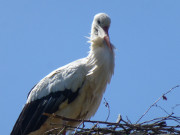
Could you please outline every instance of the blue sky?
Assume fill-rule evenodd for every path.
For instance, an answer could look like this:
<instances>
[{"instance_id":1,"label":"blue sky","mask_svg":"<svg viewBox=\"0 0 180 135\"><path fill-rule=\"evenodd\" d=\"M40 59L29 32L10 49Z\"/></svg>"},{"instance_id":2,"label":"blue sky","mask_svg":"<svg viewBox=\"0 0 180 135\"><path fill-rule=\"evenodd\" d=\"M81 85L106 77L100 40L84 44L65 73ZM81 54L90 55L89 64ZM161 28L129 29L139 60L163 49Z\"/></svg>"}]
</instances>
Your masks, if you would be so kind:
<instances>
[{"instance_id":1,"label":"blue sky","mask_svg":"<svg viewBox=\"0 0 180 135\"><path fill-rule=\"evenodd\" d=\"M129 1L125 0L113 1L94 0L88 1L80 0L72 1L42 0L38 1L32 0L15 1L5 0L0 0L0 83L0 103L1 109L0 114L1 124L0 122L1 134L5 135L9 134L25 103L29 90L41 79L53 70L70 62L86 56L89 49L89 45L85 36L89 36L91 25L94 15L100 12L105 12L111 17L112 23L109 31L112 43L116 46L116 61L115 72L111 82L108 86L104 96L109 103L111 112L109 121L115 122L119 113L125 119L127 115L132 122L136 122L139 118L155 100L172 87L180 84L180 1L176 0L134 0ZM159 102L160 105L170 112L172 107L180 103L179 94L180 96L180 88L177 88L167 96L168 100ZM105 120L108 114L108 110L102 103L97 113L92 119L95 120ZM160 116L166 115L163 111L157 108L153 108L142 120L146 120ZM175 114L180 114L180 107L174 110Z\"/></svg>"}]
</instances>

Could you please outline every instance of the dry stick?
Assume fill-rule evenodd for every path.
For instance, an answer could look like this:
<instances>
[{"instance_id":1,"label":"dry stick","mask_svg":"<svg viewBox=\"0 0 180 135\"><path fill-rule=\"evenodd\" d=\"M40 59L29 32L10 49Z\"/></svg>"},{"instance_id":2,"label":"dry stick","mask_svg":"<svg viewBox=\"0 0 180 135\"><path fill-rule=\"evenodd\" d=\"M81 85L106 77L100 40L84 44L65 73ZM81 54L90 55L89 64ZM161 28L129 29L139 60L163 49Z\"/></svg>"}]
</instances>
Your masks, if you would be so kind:
<instances>
[{"instance_id":1,"label":"dry stick","mask_svg":"<svg viewBox=\"0 0 180 135\"><path fill-rule=\"evenodd\" d=\"M96 124L94 125L93 126L89 131L88 134L92 133L90 132L92 131L97 127L98 123L94 123Z\"/></svg>"},{"instance_id":2,"label":"dry stick","mask_svg":"<svg viewBox=\"0 0 180 135\"><path fill-rule=\"evenodd\" d=\"M138 124L140 125L147 124L151 122L155 122L152 124L163 121L165 119L170 118L173 114L168 115L170 116L163 117L155 118L151 120L145 121L141 123Z\"/></svg>"},{"instance_id":3,"label":"dry stick","mask_svg":"<svg viewBox=\"0 0 180 135\"><path fill-rule=\"evenodd\" d=\"M84 123L83 119L82 122L77 126L73 135L76 135L76 133L78 129L81 125L82 124Z\"/></svg>"},{"instance_id":4,"label":"dry stick","mask_svg":"<svg viewBox=\"0 0 180 135\"><path fill-rule=\"evenodd\" d=\"M57 135L60 135L65 132L66 128L67 127L63 127L59 132Z\"/></svg>"},{"instance_id":5,"label":"dry stick","mask_svg":"<svg viewBox=\"0 0 180 135\"><path fill-rule=\"evenodd\" d=\"M165 109L160 106L156 104L155 106L158 108L159 108L163 111L168 115L170 115Z\"/></svg>"},{"instance_id":6,"label":"dry stick","mask_svg":"<svg viewBox=\"0 0 180 135\"><path fill-rule=\"evenodd\" d=\"M107 124L112 124L116 125L118 123L113 122L115 123L111 122L99 121L83 120L79 119L75 119L69 118L54 114L44 113L42 114L49 117L57 118L61 119L65 121L79 122L83 122L81 121L85 122L94 123Z\"/></svg>"},{"instance_id":7,"label":"dry stick","mask_svg":"<svg viewBox=\"0 0 180 135\"><path fill-rule=\"evenodd\" d=\"M174 109L179 106L180 106L180 104L177 104L171 108L172 110L173 113L174 111Z\"/></svg>"},{"instance_id":8,"label":"dry stick","mask_svg":"<svg viewBox=\"0 0 180 135\"><path fill-rule=\"evenodd\" d=\"M121 115L119 113L116 123L120 124L120 123L122 119ZM115 129L119 126L117 125L113 128L113 130L117 130Z\"/></svg>"},{"instance_id":9,"label":"dry stick","mask_svg":"<svg viewBox=\"0 0 180 135\"><path fill-rule=\"evenodd\" d=\"M108 121L110 114L110 106L108 102L107 102L105 98L104 97L104 101L105 107L109 108L108 109L108 115L106 119L106 123Z\"/></svg>"},{"instance_id":10,"label":"dry stick","mask_svg":"<svg viewBox=\"0 0 180 135\"><path fill-rule=\"evenodd\" d=\"M55 128L51 129L47 131L45 131L43 135L49 134L50 133L55 130L59 130L61 128Z\"/></svg>"},{"instance_id":11,"label":"dry stick","mask_svg":"<svg viewBox=\"0 0 180 135\"><path fill-rule=\"evenodd\" d=\"M139 119L136 123L137 124L149 111L161 98L166 99L166 96L165 95L169 93L174 89L178 87L180 87L180 85L178 85L172 88L160 97L150 106L147 110Z\"/></svg>"},{"instance_id":12,"label":"dry stick","mask_svg":"<svg viewBox=\"0 0 180 135\"><path fill-rule=\"evenodd\" d=\"M97 124L96 123L102 124L113 125L117 125L121 127L122 127L123 124L113 122L99 121L86 120L74 119L69 118L54 114L44 113L42 114L49 117L57 118L61 119L65 121L80 122L84 121L83 122L93 123ZM129 127L134 127L132 125L122 119L120 120L125 123L125 125Z\"/></svg>"}]
</instances>

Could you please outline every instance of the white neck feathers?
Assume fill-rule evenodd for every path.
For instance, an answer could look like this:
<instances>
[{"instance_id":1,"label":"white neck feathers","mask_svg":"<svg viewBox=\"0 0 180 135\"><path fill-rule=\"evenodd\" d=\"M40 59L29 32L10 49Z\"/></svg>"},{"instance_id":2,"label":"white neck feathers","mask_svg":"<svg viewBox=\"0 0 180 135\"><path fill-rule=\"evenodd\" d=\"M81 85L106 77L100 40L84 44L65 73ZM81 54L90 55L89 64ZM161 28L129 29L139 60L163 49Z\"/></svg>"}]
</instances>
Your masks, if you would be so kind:
<instances>
[{"instance_id":1,"label":"white neck feathers","mask_svg":"<svg viewBox=\"0 0 180 135\"><path fill-rule=\"evenodd\" d=\"M109 49L107 45L104 45L102 37L95 40L97 41L93 41L90 48L92 48L91 49L87 58L88 59L87 64L90 69L88 75L88 76L92 76L96 81L99 81L95 79L95 77L98 78L102 77L103 80L104 78L105 83L109 83L111 79L112 75L114 72L114 46L112 50ZM98 46L97 44L98 42Z\"/></svg>"}]
</instances>

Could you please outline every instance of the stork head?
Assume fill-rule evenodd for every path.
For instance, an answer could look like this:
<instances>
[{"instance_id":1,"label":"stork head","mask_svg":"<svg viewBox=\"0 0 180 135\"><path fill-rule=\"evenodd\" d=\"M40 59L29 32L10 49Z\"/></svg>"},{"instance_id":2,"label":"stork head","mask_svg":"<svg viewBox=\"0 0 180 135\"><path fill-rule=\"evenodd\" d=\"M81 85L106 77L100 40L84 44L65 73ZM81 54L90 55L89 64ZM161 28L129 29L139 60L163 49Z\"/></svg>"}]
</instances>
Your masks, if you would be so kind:
<instances>
[{"instance_id":1,"label":"stork head","mask_svg":"<svg viewBox=\"0 0 180 135\"><path fill-rule=\"evenodd\" d=\"M108 31L110 26L111 21L110 17L107 14L103 13L98 13L100 14L96 14L94 17L93 24L92 22L91 35L91 42L92 42L97 45L102 45L102 42L106 43L104 44L107 45L110 50L112 50L112 46L110 42L109 35Z\"/></svg>"}]
</instances>

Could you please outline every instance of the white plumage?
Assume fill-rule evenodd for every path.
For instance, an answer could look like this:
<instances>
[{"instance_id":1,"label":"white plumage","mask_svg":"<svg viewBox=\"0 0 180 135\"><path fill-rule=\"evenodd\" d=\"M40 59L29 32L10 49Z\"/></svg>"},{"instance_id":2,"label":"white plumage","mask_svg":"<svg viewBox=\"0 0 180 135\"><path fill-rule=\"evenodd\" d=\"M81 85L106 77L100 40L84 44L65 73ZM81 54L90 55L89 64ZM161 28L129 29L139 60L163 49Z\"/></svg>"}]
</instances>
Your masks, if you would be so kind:
<instances>
[{"instance_id":1,"label":"white plumage","mask_svg":"<svg viewBox=\"0 0 180 135\"><path fill-rule=\"evenodd\" d=\"M40 135L53 128L60 127L64 128L59 124L67 124L75 127L78 123L69 122L65 122L59 119L53 119L41 115L44 113L54 113L65 117L79 119L88 119L95 114L99 106L104 92L106 88L107 83L109 83L112 75L114 71L114 46L110 43L108 31L111 21L108 15L102 13L95 15L92 25L90 41L91 42L90 51L87 57L78 60L68 64L55 70L48 75L44 78L33 88L29 94L27 101L10 135L23 135L27 134L34 135ZM56 123L57 125L52 126L51 123Z\"/></svg>"}]
</instances>

